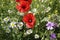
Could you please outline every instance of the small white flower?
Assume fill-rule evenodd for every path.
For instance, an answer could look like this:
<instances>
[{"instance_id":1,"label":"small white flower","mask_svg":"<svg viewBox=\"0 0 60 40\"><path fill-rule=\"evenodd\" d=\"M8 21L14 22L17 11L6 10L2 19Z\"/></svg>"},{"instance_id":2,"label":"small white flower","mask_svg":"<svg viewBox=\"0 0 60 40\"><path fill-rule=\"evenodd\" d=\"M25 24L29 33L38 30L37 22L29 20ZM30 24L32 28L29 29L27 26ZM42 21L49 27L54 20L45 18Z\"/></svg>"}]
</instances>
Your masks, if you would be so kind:
<instances>
[{"instance_id":1,"label":"small white flower","mask_svg":"<svg viewBox=\"0 0 60 40\"><path fill-rule=\"evenodd\" d=\"M3 19L5 21L3 22L8 22L10 19L11 18L7 17Z\"/></svg>"},{"instance_id":2,"label":"small white flower","mask_svg":"<svg viewBox=\"0 0 60 40\"><path fill-rule=\"evenodd\" d=\"M11 22L10 25L11 29L12 28L16 27L16 22Z\"/></svg>"},{"instance_id":3,"label":"small white flower","mask_svg":"<svg viewBox=\"0 0 60 40\"><path fill-rule=\"evenodd\" d=\"M30 29L26 31L26 35L27 33L28 35L32 33L33 31L34 30Z\"/></svg>"},{"instance_id":4,"label":"small white flower","mask_svg":"<svg viewBox=\"0 0 60 40\"><path fill-rule=\"evenodd\" d=\"M8 10L8 13L12 13L12 11L10 10Z\"/></svg>"},{"instance_id":5,"label":"small white flower","mask_svg":"<svg viewBox=\"0 0 60 40\"><path fill-rule=\"evenodd\" d=\"M52 9L49 7L46 9L44 10L47 12L48 12Z\"/></svg>"},{"instance_id":6,"label":"small white flower","mask_svg":"<svg viewBox=\"0 0 60 40\"><path fill-rule=\"evenodd\" d=\"M35 39L39 38L39 35L37 34L35 34L34 38L35 36Z\"/></svg>"},{"instance_id":7,"label":"small white flower","mask_svg":"<svg viewBox=\"0 0 60 40\"><path fill-rule=\"evenodd\" d=\"M24 22L19 22L17 25L19 29L22 29L23 23Z\"/></svg>"}]
</instances>

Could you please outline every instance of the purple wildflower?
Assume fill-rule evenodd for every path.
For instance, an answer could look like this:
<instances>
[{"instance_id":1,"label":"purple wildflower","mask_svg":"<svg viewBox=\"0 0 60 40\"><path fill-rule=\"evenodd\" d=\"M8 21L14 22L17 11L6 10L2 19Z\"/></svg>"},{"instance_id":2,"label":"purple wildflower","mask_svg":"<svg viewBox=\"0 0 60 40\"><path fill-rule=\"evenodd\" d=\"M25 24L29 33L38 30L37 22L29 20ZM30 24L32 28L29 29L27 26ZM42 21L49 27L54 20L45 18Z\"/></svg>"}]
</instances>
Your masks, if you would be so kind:
<instances>
[{"instance_id":1,"label":"purple wildflower","mask_svg":"<svg viewBox=\"0 0 60 40\"><path fill-rule=\"evenodd\" d=\"M56 34L54 33L53 32L50 36L50 39L52 40L56 38Z\"/></svg>"},{"instance_id":2,"label":"purple wildflower","mask_svg":"<svg viewBox=\"0 0 60 40\"><path fill-rule=\"evenodd\" d=\"M55 28L52 28L56 25L52 22L49 22L45 25L47 26L47 30L51 30Z\"/></svg>"}]
</instances>

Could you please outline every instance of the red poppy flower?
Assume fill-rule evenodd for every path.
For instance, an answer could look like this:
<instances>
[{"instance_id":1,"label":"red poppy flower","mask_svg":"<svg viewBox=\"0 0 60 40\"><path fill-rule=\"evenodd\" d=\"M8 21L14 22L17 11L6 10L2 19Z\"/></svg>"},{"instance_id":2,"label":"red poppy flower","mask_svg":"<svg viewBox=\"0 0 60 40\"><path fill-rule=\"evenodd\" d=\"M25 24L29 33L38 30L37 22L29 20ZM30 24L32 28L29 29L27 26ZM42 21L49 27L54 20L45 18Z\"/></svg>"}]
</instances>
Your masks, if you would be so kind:
<instances>
[{"instance_id":1,"label":"red poppy flower","mask_svg":"<svg viewBox=\"0 0 60 40\"><path fill-rule=\"evenodd\" d=\"M21 12L27 12L30 8L30 6L28 2L22 1L18 6L17 4L16 9Z\"/></svg>"},{"instance_id":2,"label":"red poppy flower","mask_svg":"<svg viewBox=\"0 0 60 40\"><path fill-rule=\"evenodd\" d=\"M25 1L29 3L30 5L32 1L33 0L20 0L20 2L23 1Z\"/></svg>"},{"instance_id":3,"label":"red poppy flower","mask_svg":"<svg viewBox=\"0 0 60 40\"><path fill-rule=\"evenodd\" d=\"M36 20L35 17L32 13L30 13L26 14L23 18L23 22L26 23L27 28L33 28Z\"/></svg>"},{"instance_id":4,"label":"red poppy flower","mask_svg":"<svg viewBox=\"0 0 60 40\"><path fill-rule=\"evenodd\" d=\"M20 0L16 0L16 2L20 2Z\"/></svg>"}]
</instances>

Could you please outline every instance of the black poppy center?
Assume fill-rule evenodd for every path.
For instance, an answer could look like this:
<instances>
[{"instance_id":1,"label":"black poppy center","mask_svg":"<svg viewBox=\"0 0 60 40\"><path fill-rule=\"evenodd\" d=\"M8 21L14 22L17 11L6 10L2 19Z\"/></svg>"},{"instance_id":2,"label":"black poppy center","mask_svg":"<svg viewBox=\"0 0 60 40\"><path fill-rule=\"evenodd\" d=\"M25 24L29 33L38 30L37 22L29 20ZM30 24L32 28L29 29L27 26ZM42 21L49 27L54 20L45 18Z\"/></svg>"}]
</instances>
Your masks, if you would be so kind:
<instances>
[{"instance_id":1,"label":"black poppy center","mask_svg":"<svg viewBox=\"0 0 60 40\"><path fill-rule=\"evenodd\" d=\"M29 20L30 24L32 21L33 20Z\"/></svg>"},{"instance_id":2,"label":"black poppy center","mask_svg":"<svg viewBox=\"0 0 60 40\"><path fill-rule=\"evenodd\" d=\"M29 0L24 0L27 1Z\"/></svg>"},{"instance_id":3,"label":"black poppy center","mask_svg":"<svg viewBox=\"0 0 60 40\"><path fill-rule=\"evenodd\" d=\"M24 9L27 7L23 6L21 7Z\"/></svg>"}]
</instances>

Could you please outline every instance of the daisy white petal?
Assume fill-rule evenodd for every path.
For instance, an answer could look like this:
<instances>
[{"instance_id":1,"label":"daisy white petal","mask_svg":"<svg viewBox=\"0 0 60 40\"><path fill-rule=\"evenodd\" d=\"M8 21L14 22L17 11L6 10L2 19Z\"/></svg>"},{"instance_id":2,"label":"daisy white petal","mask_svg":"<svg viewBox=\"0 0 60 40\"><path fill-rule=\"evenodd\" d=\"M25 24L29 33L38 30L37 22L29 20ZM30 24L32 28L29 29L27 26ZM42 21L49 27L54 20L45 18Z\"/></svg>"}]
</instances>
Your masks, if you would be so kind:
<instances>
[{"instance_id":1,"label":"daisy white petal","mask_svg":"<svg viewBox=\"0 0 60 40\"><path fill-rule=\"evenodd\" d=\"M32 33L34 31L31 29L27 30L26 32L28 35Z\"/></svg>"},{"instance_id":2,"label":"daisy white petal","mask_svg":"<svg viewBox=\"0 0 60 40\"><path fill-rule=\"evenodd\" d=\"M19 22L17 25L19 29L22 29L23 23L24 22Z\"/></svg>"},{"instance_id":3,"label":"daisy white petal","mask_svg":"<svg viewBox=\"0 0 60 40\"><path fill-rule=\"evenodd\" d=\"M39 35L37 34L35 34L34 38L35 36L35 39L39 38Z\"/></svg>"},{"instance_id":4,"label":"daisy white petal","mask_svg":"<svg viewBox=\"0 0 60 40\"><path fill-rule=\"evenodd\" d=\"M16 27L16 22L11 22L10 25L11 29L12 28Z\"/></svg>"}]
</instances>

